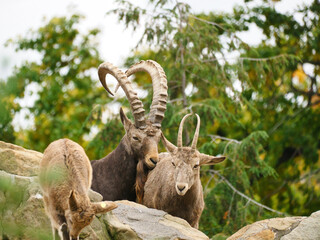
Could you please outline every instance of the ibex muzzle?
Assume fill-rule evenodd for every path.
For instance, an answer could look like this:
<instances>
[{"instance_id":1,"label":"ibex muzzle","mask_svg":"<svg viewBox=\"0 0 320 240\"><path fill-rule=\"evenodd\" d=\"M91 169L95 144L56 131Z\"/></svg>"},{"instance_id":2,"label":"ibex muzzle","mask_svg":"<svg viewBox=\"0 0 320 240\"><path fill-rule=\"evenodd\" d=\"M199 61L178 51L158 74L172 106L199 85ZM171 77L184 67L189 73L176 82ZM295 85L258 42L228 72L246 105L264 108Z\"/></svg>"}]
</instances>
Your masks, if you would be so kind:
<instances>
[{"instance_id":1,"label":"ibex muzzle","mask_svg":"<svg viewBox=\"0 0 320 240\"><path fill-rule=\"evenodd\" d=\"M144 160L144 162L149 169L153 169L155 167L159 160L158 149L158 143L160 139L161 135L161 131L150 129L155 127L151 126L149 128L150 131L147 131L147 136L142 144L142 153Z\"/></svg>"},{"instance_id":2,"label":"ibex muzzle","mask_svg":"<svg viewBox=\"0 0 320 240\"><path fill-rule=\"evenodd\" d=\"M183 162L179 162L177 166L175 166L175 188L178 195L183 196L189 189L193 184L194 181L193 176L193 171L191 167L189 167L189 165Z\"/></svg>"}]
</instances>

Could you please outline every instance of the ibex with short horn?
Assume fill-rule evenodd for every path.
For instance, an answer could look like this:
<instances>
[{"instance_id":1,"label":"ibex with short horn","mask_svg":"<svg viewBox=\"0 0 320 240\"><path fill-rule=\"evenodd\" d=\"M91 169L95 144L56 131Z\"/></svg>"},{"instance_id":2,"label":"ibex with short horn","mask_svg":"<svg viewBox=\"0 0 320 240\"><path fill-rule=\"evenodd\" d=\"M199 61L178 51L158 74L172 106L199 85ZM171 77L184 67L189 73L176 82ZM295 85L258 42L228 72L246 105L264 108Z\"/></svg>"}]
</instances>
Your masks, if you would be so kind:
<instances>
[{"instance_id":1,"label":"ibex with short horn","mask_svg":"<svg viewBox=\"0 0 320 240\"><path fill-rule=\"evenodd\" d=\"M184 121L192 114L187 114L181 121L178 133L177 147L171 143L162 134L162 140L168 152L159 154L160 160L156 167L149 173L144 189L144 193L143 204L149 207L163 210L174 216L175 216L185 219L193 227L198 228L199 220L204 207L203 191L200 179L200 165L212 165L220 162L224 160L224 156L217 157L204 154L199 152L196 148L199 134L200 124L200 117L196 114L198 121L191 147L182 147L182 136Z\"/></svg>"},{"instance_id":2,"label":"ibex with short horn","mask_svg":"<svg viewBox=\"0 0 320 240\"><path fill-rule=\"evenodd\" d=\"M46 149L40 164L40 185L43 192L44 201L46 212L51 221L53 236L53 240L57 230L62 240L79 239L79 235L82 229L91 223L95 214L107 212L117 207L115 203L107 201L94 203L89 201L88 192L90 188L92 177L92 170L89 159L80 145L68 139L61 139L51 143Z\"/></svg>"},{"instance_id":3,"label":"ibex with short horn","mask_svg":"<svg viewBox=\"0 0 320 240\"><path fill-rule=\"evenodd\" d=\"M158 161L158 145L161 135L161 123L164 117L164 113L166 109L167 95L167 81L166 76L161 66L153 60L146 60L133 65L124 73L119 69L110 63L102 63L99 67L98 72L100 81L105 89L112 95L114 95L107 86L105 79L107 74L111 74L118 82L124 91L129 101L134 119L134 124L129 120L121 108L120 111L120 117L125 129L126 133L115 150L105 157L99 160L92 161L93 175L92 189L102 194L104 200L120 200L124 199L141 202L145 180L149 169L153 169L156 165ZM149 116L146 120L144 106L137 96L128 77L139 71L144 71L150 74L153 86L153 99L150 111Z\"/></svg>"}]
</instances>

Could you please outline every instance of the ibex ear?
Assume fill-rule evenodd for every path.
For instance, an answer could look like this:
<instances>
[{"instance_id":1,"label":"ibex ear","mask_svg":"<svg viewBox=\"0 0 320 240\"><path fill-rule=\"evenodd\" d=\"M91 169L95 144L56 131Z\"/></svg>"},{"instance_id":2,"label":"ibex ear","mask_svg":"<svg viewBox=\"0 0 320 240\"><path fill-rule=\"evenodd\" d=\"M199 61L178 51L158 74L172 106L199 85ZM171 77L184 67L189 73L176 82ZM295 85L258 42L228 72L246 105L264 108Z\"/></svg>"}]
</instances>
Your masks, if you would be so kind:
<instances>
[{"instance_id":1,"label":"ibex ear","mask_svg":"<svg viewBox=\"0 0 320 240\"><path fill-rule=\"evenodd\" d=\"M101 202L91 203L94 209L95 214L104 213L105 213L114 209L118 207L117 204L111 201L105 201Z\"/></svg>"},{"instance_id":2,"label":"ibex ear","mask_svg":"<svg viewBox=\"0 0 320 240\"><path fill-rule=\"evenodd\" d=\"M124 113L122 108L120 108L120 115L121 121L126 131L129 129L132 124L132 123L127 117L125 113Z\"/></svg>"},{"instance_id":3,"label":"ibex ear","mask_svg":"<svg viewBox=\"0 0 320 240\"><path fill-rule=\"evenodd\" d=\"M221 162L225 160L226 157L225 156L221 156L215 157L217 156L211 156L206 154L200 153L200 165L213 165Z\"/></svg>"},{"instance_id":4,"label":"ibex ear","mask_svg":"<svg viewBox=\"0 0 320 240\"><path fill-rule=\"evenodd\" d=\"M73 191L71 191L69 199L69 206L71 211L77 211L78 207L78 205L76 197L76 193Z\"/></svg>"},{"instance_id":5,"label":"ibex ear","mask_svg":"<svg viewBox=\"0 0 320 240\"><path fill-rule=\"evenodd\" d=\"M174 152L177 148L176 146L166 139L163 133L161 131L161 137L162 143L163 143L165 147L168 152Z\"/></svg>"}]
</instances>

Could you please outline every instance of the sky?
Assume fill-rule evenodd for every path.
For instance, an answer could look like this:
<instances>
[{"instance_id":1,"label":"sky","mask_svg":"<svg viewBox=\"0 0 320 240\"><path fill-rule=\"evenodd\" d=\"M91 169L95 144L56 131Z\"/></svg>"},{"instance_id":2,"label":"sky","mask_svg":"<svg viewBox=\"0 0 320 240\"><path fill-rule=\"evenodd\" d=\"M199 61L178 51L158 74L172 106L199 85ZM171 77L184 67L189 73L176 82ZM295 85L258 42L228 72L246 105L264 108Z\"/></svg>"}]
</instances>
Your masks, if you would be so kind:
<instances>
[{"instance_id":1,"label":"sky","mask_svg":"<svg viewBox=\"0 0 320 240\"><path fill-rule=\"evenodd\" d=\"M141 33L140 31L134 32L125 30L123 25L118 23L115 15L106 15L106 12L117 7L113 0L45 0L0 0L0 79L6 79L11 73L14 65L19 66L24 60L35 60L39 58L37 54L27 53L15 52L13 46L4 47L4 43L9 39L17 39L18 36L25 36L29 29L35 30L44 24L44 19L48 20L55 16L62 16L69 15L73 13L81 13L87 18L81 22L81 27L83 31L97 27L102 30L99 40L100 44L98 49L103 59L111 62L119 66L123 63L124 58L129 54L131 49L135 46ZM234 4L243 4L243 0L183 0L188 3L194 13L213 11L218 11L231 12ZM288 10L292 10L298 4L311 2L311 0L283 0L279 3L275 3L275 7L279 10L284 12ZM249 33L242 36L244 40L250 43L258 43L260 34L258 30L253 28ZM133 0L134 3L141 6L145 6L148 0Z\"/></svg>"}]
</instances>

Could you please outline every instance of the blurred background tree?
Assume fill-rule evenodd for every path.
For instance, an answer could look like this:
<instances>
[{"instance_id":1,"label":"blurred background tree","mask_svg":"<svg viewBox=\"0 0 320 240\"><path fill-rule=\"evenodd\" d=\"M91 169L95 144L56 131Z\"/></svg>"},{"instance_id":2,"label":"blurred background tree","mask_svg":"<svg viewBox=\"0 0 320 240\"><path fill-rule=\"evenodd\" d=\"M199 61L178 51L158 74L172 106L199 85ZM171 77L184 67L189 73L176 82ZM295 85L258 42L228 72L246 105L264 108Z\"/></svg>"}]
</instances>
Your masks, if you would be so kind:
<instances>
[{"instance_id":1,"label":"blurred background tree","mask_svg":"<svg viewBox=\"0 0 320 240\"><path fill-rule=\"evenodd\" d=\"M25 62L21 67L14 69L13 75L8 78L6 82L2 82L1 107L1 138L6 141L11 142L42 152L50 142L63 137L68 137L84 145L86 140L95 128L103 128L102 117L104 105L112 101L98 83L97 74L97 66L102 62L96 48L97 41L96 37L99 33L99 29L93 29L82 35L79 30L79 22L83 17L79 15L73 15L69 17L55 17L36 31L30 31L27 37L9 41L8 44L14 44L17 51L34 51L40 54L40 62ZM32 126L23 131L14 132L11 119L17 114L32 121ZM34 99L34 105L25 107L24 101L26 97Z\"/></svg>"},{"instance_id":2,"label":"blurred background tree","mask_svg":"<svg viewBox=\"0 0 320 240\"><path fill-rule=\"evenodd\" d=\"M108 14L117 14L119 21L128 29L142 29L143 33L135 51L123 64L127 67L142 59L154 59L162 65L167 75L169 88L169 101L162 127L164 134L170 141L175 142L179 123L183 116L190 111L198 113L201 118L201 129L198 147L203 153L227 155L228 159L222 164L202 169L202 179L205 192L206 207L200 222L200 229L214 239L224 239L244 225L264 218L287 215L307 215L319 209L320 167L319 153L320 143L319 75L320 59L320 5L318 0L314 0L311 4L301 6L293 13L279 13L271 1L248 1L245 7L235 6L233 13L193 13L189 5L182 2L165 0L151 0L145 9L123 0L118 0L119 7ZM55 18L30 36L14 42L19 50L37 50L42 56L40 63L27 63L16 69L11 77L1 85L1 140L16 143L25 147L41 151L53 140L63 137L71 138L85 147L90 159L97 159L114 149L124 134L118 115L110 113L120 105L128 107L127 101L123 98L112 100L98 83L96 70L101 60L95 46L95 37L99 31L95 29L84 35L80 34L78 28L80 16L75 15L70 18ZM15 132L12 123L13 116L23 109L35 120L32 128ZM152 91L151 79L144 73L136 75L132 80L149 93L143 100L147 110L151 102ZM262 41L256 45L250 45L240 38L254 25L263 33ZM31 84L35 84L37 99L32 107L21 107L21 101ZM185 145L190 143L196 123L194 119L188 121L184 136ZM102 116L108 112L107 120Z\"/></svg>"}]
</instances>

